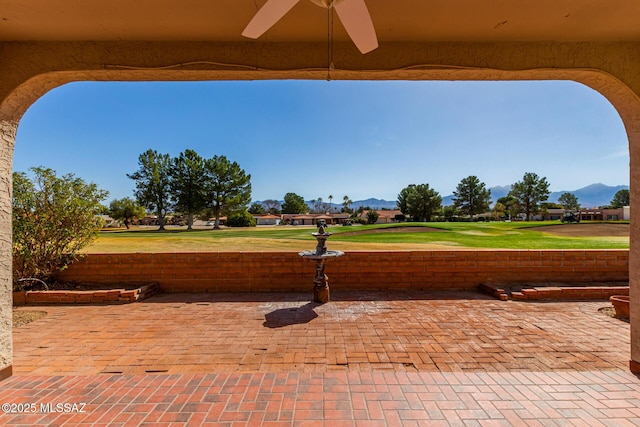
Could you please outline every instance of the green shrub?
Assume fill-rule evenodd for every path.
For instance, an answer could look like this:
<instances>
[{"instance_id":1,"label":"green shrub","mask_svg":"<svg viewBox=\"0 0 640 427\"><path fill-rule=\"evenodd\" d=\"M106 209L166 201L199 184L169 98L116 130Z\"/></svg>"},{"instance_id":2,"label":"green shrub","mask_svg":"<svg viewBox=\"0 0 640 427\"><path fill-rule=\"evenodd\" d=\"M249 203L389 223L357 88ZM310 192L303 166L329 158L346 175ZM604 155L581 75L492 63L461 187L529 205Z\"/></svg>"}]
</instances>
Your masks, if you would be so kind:
<instances>
[{"instance_id":1,"label":"green shrub","mask_svg":"<svg viewBox=\"0 0 640 427\"><path fill-rule=\"evenodd\" d=\"M250 213L246 211L235 213L228 216L226 223L227 226L232 227L256 227L256 221L254 217Z\"/></svg>"},{"instance_id":2,"label":"green shrub","mask_svg":"<svg viewBox=\"0 0 640 427\"><path fill-rule=\"evenodd\" d=\"M377 221L379 217L379 214L374 210L369 210L367 213L367 222L370 224L375 224Z\"/></svg>"}]
</instances>

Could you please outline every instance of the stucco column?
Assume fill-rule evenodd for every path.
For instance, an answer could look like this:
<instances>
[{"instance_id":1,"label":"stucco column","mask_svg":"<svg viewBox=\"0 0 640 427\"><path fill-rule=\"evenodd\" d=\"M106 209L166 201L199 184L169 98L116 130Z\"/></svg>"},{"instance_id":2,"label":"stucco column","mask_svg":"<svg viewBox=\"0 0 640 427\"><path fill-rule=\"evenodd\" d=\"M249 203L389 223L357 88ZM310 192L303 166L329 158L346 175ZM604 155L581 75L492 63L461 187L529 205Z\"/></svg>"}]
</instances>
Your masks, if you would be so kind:
<instances>
[{"instance_id":1,"label":"stucco column","mask_svg":"<svg viewBox=\"0 0 640 427\"><path fill-rule=\"evenodd\" d=\"M631 337L631 351L630 370L635 373L640 373L640 222L638 214L640 213L640 130L628 131L630 158L630 203L631 207L630 246L629 268L630 282L630 315Z\"/></svg>"},{"instance_id":2,"label":"stucco column","mask_svg":"<svg viewBox=\"0 0 640 427\"><path fill-rule=\"evenodd\" d=\"M12 181L12 161L18 121L1 120L0 125L0 380L12 375L12 357L13 353L12 340L12 230L12 211L11 207Z\"/></svg>"},{"instance_id":3,"label":"stucco column","mask_svg":"<svg viewBox=\"0 0 640 427\"><path fill-rule=\"evenodd\" d=\"M630 201L631 211L630 234L629 274L630 296L630 370L635 373L640 374L640 214L640 162L640 61L632 61L626 64L626 71L619 74L628 76L625 83L610 79L593 82L590 86L599 91L609 99L618 112L624 124L629 143L630 169Z\"/></svg>"}]
</instances>

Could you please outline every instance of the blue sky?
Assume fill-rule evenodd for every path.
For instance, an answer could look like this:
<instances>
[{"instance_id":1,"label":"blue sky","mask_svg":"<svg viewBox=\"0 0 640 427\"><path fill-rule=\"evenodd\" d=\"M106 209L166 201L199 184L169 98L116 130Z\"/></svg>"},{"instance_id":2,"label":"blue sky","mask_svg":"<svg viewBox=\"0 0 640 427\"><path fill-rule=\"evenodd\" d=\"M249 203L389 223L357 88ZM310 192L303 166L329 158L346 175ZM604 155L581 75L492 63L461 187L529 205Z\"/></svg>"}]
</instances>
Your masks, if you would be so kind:
<instances>
[{"instance_id":1,"label":"blue sky","mask_svg":"<svg viewBox=\"0 0 640 427\"><path fill-rule=\"evenodd\" d=\"M596 182L612 185L629 185L628 142L621 119L610 103L601 94L575 82L469 82L267 81L248 82L201 82L167 83L79 82L56 88L32 105L19 124L13 170L22 171L41 165L55 169L59 174L72 173L109 191L110 199L132 196L134 184L125 174L136 172L138 155L150 148L175 156L189 147L204 157L223 155L239 164L252 176L253 200L282 199L286 192L295 192L308 200L333 195L335 204L347 194L353 201L374 197L394 201L400 190L409 184L427 183L443 196L451 194L462 178L474 174L489 187L510 184L521 179L526 171L547 177L552 191L574 190Z\"/></svg>"}]
</instances>

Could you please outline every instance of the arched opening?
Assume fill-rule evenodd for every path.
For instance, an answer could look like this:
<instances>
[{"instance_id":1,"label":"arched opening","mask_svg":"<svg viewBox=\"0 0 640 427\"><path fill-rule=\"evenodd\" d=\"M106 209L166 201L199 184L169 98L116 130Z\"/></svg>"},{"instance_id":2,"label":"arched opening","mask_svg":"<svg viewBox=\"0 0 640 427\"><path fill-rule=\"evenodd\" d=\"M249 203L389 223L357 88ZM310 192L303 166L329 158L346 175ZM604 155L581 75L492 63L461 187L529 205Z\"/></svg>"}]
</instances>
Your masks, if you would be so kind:
<instances>
[{"instance_id":1,"label":"arched opening","mask_svg":"<svg viewBox=\"0 0 640 427\"><path fill-rule=\"evenodd\" d=\"M612 95L626 95L622 98L624 98L625 104L617 104L612 101L614 105L616 105L619 111L632 111L632 106L626 104L631 100L626 96L630 93L625 94L624 86L618 89L622 89L619 94L616 92L612 92L611 95L614 99L617 97ZM631 132L628 130L631 128L637 128L637 124L632 126L625 120L625 124L627 127L627 131L630 137L630 145L633 144L633 140L631 137ZM633 150L631 155L632 159L632 165L633 163ZM632 251L633 249L633 244L634 240L632 236ZM624 121L624 115L621 114ZM13 131L15 135L15 127ZM609 99L611 100L611 96ZM632 181L633 183L633 178Z\"/></svg>"}]
</instances>

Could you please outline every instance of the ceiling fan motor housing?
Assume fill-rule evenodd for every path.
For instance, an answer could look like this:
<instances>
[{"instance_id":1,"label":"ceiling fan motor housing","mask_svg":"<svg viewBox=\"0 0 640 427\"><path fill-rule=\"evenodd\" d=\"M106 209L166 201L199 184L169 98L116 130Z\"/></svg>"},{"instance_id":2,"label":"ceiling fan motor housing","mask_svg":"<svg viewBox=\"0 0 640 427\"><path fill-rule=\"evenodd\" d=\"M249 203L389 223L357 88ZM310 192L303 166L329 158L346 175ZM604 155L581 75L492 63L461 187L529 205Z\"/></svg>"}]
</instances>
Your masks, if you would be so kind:
<instances>
[{"instance_id":1,"label":"ceiling fan motor housing","mask_svg":"<svg viewBox=\"0 0 640 427\"><path fill-rule=\"evenodd\" d=\"M340 3L345 0L310 0L310 1L319 6L325 8L329 8L334 7L335 4Z\"/></svg>"}]
</instances>

